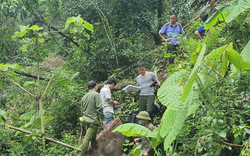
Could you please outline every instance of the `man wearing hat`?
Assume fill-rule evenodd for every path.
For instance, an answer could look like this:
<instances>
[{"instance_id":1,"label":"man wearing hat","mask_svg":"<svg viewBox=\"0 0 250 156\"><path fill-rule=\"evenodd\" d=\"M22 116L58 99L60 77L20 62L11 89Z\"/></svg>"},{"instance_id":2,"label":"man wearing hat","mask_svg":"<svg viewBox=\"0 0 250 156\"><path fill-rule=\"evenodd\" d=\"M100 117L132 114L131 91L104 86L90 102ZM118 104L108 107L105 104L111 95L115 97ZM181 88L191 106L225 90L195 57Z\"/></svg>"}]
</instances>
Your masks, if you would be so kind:
<instances>
[{"instance_id":1,"label":"man wearing hat","mask_svg":"<svg viewBox=\"0 0 250 156\"><path fill-rule=\"evenodd\" d=\"M153 155L153 149L151 145L148 141L146 137L142 137L140 138L136 138L135 137L134 142L142 142L141 145L141 152L140 156L149 156ZM150 121L151 119L148 112L144 111L142 111L136 116L138 119L138 123L143 126L147 128L151 131L155 130L153 125ZM151 143L153 144L152 140Z\"/></svg>"},{"instance_id":2,"label":"man wearing hat","mask_svg":"<svg viewBox=\"0 0 250 156\"><path fill-rule=\"evenodd\" d=\"M84 124L88 127L82 146L81 152L81 156L86 156L87 154L88 149L89 145L89 142L91 142L92 147L96 148L96 136L98 128L101 124L101 120L102 122L104 119L102 106L102 102L99 93L95 92L97 91L97 83L94 81L89 81L87 85L89 90L89 92L85 95L83 97L81 101L82 103L82 111L83 115L82 117Z\"/></svg>"}]
</instances>

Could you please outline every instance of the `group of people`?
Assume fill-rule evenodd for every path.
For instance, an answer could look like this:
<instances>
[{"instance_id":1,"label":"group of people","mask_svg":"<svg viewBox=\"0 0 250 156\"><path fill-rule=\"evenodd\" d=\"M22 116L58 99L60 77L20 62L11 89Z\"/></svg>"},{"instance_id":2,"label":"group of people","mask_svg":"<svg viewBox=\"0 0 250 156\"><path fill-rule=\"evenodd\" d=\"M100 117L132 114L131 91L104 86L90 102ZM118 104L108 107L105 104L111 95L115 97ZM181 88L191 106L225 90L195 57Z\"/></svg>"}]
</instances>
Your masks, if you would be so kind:
<instances>
[{"instance_id":1,"label":"group of people","mask_svg":"<svg viewBox=\"0 0 250 156\"><path fill-rule=\"evenodd\" d=\"M82 103L82 112L83 116L82 117L84 124L88 127L82 146L81 155L83 156L87 155L88 151L89 144L91 141L91 148L97 148L96 139L96 135L98 128L101 124L106 128L114 118L114 105L118 105L120 103L112 99L111 92L114 88L117 83L116 79L110 78L107 83L100 91L100 95L97 91L97 83L94 81L89 81L87 85L89 90L89 92L85 95L83 97L81 101ZM149 71L146 71L146 66L144 62L137 62L137 69L139 73L140 73L137 78L137 86L140 87L139 95L139 112L140 112L137 116L139 124L144 126L153 131L154 127L149 121L154 117L155 109L155 102L154 87L156 86L160 86L160 83L155 74ZM137 138L133 141L137 142L142 141L142 155L146 156L153 150L146 138ZM153 82L155 86L150 86ZM132 94L129 91L128 94Z\"/></svg>"},{"instance_id":2,"label":"group of people","mask_svg":"<svg viewBox=\"0 0 250 156\"><path fill-rule=\"evenodd\" d=\"M170 22L167 23L163 25L162 29L158 32L159 36L168 44L168 49L173 55L177 55L179 53L177 53L181 40L179 40L180 36L180 34L183 38L185 36L185 32L182 27L180 23L177 22L177 17L176 13L172 12L171 14L170 12ZM209 14L205 14L201 16L202 21L204 22L210 17L217 11L216 6L218 6L216 0L208 0L211 7ZM208 32L204 29L204 25L202 25L195 31L195 35L201 40L206 36L206 32ZM174 56L170 56L169 59L169 64L173 64L174 62Z\"/></svg>"},{"instance_id":3,"label":"group of people","mask_svg":"<svg viewBox=\"0 0 250 156\"><path fill-rule=\"evenodd\" d=\"M87 85L89 90L87 94L83 96L82 101L82 111L83 115L82 117L84 124L88 127L82 146L81 155L83 156L87 155L88 151L89 144L91 141L91 148L97 148L96 140L96 136L98 128L101 124L106 128L114 118L114 105L118 105L120 103L117 101L112 99L111 90L116 86L117 82L115 78L110 78L107 83L100 91L100 95L97 91L97 83L94 81L89 81ZM153 119L155 110L155 104L154 85L155 86L160 86L160 83L155 74L146 70L146 66L144 62L137 62L137 69L139 73L137 77L137 86L140 87L139 106L139 113L136 117L138 118L138 123L144 126L153 131L154 127L150 121ZM170 22L166 23L159 32L160 37L165 41L168 42L168 49L172 54L176 54L179 47L180 41L178 37L181 33L182 37L186 34L180 23L177 22L177 15L174 13L170 13ZM141 156L146 156L151 155L152 149L151 145L145 137L141 138L135 138L133 142L138 142L142 141ZM205 35L204 24L195 32L198 38L202 40ZM217 11L215 7L217 6L216 0L209 0L210 6L211 4L210 16ZM169 59L169 64L174 64L174 58L172 55ZM201 20L206 21L209 15L203 15ZM153 82L154 86L151 86ZM129 91L128 94L132 94Z\"/></svg>"}]
</instances>

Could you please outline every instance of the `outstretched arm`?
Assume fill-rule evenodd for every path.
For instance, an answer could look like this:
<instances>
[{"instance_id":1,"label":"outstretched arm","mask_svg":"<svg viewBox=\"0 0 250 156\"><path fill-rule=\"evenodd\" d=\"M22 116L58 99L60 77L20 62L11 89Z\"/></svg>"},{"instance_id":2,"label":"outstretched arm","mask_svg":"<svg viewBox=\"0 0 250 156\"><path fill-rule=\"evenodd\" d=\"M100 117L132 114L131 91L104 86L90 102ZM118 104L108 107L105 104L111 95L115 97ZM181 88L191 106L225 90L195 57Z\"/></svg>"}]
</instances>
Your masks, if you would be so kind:
<instances>
[{"instance_id":1,"label":"outstretched arm","mask_svg":"<svg viewBox=\"0 0 250 156\"><path fill-rule=\"evenodd\" d=\"M195 34L200 40L202 40L202 39L198 30L197 31L196 29Z\"/></svg>"}]
</instances>

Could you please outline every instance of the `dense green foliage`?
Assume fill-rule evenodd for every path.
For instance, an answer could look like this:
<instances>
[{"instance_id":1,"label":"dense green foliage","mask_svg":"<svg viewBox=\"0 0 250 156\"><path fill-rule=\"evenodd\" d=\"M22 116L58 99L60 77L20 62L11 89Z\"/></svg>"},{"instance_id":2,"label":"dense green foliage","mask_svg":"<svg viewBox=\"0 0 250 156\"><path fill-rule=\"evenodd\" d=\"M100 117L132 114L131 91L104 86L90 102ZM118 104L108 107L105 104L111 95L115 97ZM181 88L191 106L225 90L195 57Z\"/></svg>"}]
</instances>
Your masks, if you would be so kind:
<instances>
[{"instance_id":1,"label":"dense green foliage","mask_svg":"<svg viewBox=\"0 0 250 156\"><path fill-rule=\"evenodd\" d=\"M157 33L163 24L169 20L169 13L173 10L177 12L179 21L184 25L206 4L201 0L188 1L184 0L171 1L153 0L140 0L136 1L124 0L99 0L87 1L75 0L71 1L59 0L55 1L29 0L14 1L2 0L0 6L0 123L17 127L33 132L28 134L11 129L7 126L0 125L0 154L5 155L77 155L78 151L47 141L45 142L46 150L43 149L44 144L41 138L35 135L43 133L43 124L47 136L76 147L80 146L85 130L78 119L81 114L80 100L87 91L86 82L92 79L101 84L110 77L118 78L118 84L129 82L135 83L137 73L135 66L124 72L123 71L142 58L146 64L148 70L157 72L162 85L157 94L161 108L153 122L155 124L160 123L153 133L139 125L125 124L115 130L130 136L140 136L153 137L154 149L158 155L192 155L196 153L200 155L249 155L249 138L250 130L249 126L250 74L250 44L249 37L250 31L249 2L245 0L234 0L219 6L219 11L208 20L205 27L209 28L209 32L203 41L197 39L194 33L201 24L200 20L195 21L185 30L186 34L182 41L181 48L182 54L175 57L177 64L169 66L166 60L172 55L167 52L167 45L161 41ZM132 112L138 110L138 95L130 96L123 91L113 91L112 97L121 104L116 110L115 115L123 121ZM135 146L134 150L125 153L141 154L139 148ZM42 105L42 112L39 104L40 100ZM220 23L214 26L219 18ZM132 144L127 141L128 145Z\"/></svg>"}]
</instances>

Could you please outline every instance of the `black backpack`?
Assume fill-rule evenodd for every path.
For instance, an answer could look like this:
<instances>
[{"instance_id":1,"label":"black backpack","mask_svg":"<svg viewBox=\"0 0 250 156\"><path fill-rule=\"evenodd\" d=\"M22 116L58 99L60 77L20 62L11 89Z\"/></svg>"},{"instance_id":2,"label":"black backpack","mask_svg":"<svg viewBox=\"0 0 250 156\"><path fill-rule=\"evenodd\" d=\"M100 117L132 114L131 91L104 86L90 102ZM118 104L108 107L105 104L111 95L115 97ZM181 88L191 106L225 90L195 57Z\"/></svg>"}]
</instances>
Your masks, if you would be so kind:
<instances>
[{"instance_id":1,"label":"black backpack","mask_svg":"<svg viewBox=\"0 0 250 156\"><path fill-rule=\"evenodd\" d=\"M138 118L136 117L139 113L139 111L136 111L132 112L129 116L127 123L134 123L138 124Z\"/></svg>"}]
</instances>

